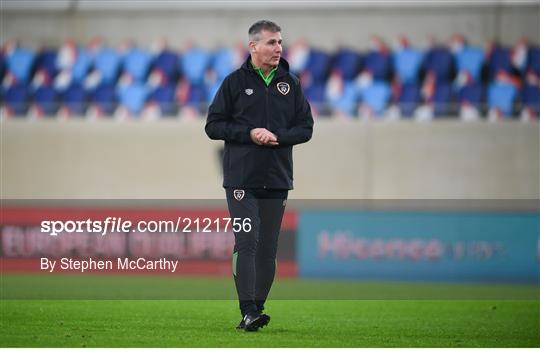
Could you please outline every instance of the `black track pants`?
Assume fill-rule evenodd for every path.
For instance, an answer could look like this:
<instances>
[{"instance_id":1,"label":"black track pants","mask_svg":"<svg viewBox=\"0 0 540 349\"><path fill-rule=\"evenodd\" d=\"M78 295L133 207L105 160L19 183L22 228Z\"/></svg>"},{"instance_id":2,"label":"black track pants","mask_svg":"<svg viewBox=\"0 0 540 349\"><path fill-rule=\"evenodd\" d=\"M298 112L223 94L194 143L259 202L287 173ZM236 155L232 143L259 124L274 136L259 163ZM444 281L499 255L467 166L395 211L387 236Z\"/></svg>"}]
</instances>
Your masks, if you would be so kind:
<instances>
[{"instance_id":1,"label":"black track pants","mask_svg":"<svg viewBox=\"0 0 540 349\"><path fill-rule=\"evenodd\" d=\"M262 311L274 279L276 266L276 257L279 233L288 193L288 190L254 189L243 189L226 188L226 195L231 219L238 218L243 222L249 217L251 228L235 232L235 242L233 258L233 273L242 315Z\"/></svg>"}]
</instances>

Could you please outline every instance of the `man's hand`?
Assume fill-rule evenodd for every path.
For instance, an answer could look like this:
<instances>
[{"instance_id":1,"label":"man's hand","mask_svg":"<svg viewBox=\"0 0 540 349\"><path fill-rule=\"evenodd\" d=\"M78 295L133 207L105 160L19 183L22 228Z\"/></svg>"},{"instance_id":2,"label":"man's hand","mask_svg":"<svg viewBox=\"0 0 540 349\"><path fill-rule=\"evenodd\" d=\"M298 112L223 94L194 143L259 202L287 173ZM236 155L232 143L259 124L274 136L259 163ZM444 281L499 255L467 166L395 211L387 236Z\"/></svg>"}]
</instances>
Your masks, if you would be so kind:
<instances>
[{"instance_id":1,"label":"man's hand","mask_svg":"<svg viewBox=\"0 0 540 349\"><path fill-rule=\"evenodd\" d=\"M259 145L271 146L275 146L279 145L276 135L264 128L255 128L250 131L250 136L253 142Z\"/></svg>"}]
</instances>

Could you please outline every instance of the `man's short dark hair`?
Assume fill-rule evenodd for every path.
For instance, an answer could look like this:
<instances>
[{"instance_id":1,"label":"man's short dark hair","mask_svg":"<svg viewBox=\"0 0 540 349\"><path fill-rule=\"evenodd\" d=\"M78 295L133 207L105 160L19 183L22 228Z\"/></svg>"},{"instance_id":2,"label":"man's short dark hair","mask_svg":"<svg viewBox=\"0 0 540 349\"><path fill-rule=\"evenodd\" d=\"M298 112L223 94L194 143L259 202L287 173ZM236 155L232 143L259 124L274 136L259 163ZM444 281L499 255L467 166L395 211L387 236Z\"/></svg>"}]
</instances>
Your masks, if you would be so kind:
<instances>
[{"instance_id":1,"label":"man's short dark hair","mask_svg":"<svg viewBox=\"0 0 540 349\"><path fill-rule=\"evenodd\" d=\"M279 25L278 25L274 22L267 20L259 20L250 27L248 31L249 37L249 39L253 41L257 41L258 40L257 36L261 31L265 30L274 33L281 32L281 29Z\"/></svg>"}]
</instances>

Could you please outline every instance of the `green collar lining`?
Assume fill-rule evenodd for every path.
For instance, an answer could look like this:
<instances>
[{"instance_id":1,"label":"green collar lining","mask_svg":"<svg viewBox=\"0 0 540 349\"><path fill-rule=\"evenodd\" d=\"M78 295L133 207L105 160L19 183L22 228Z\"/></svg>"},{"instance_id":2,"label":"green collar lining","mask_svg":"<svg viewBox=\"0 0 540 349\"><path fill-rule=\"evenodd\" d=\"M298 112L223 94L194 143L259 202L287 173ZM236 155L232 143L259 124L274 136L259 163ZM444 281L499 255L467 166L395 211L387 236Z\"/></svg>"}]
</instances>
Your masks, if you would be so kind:
<instances>
[{"instance_id":1,"label":"green collar lining","mask_svg":"<svg viewBox=\"0 0 540 349\"><path fill-rule=\"evenodd\" d=\"M269 72L267 76L264 76L264 73L262 69L263 68L257 67L251 62L252 65L254 69L263 80L265 82L266 86L269 86L273 79L276 73L278 67L277 66Z\"/></svg>"}]
</instances>

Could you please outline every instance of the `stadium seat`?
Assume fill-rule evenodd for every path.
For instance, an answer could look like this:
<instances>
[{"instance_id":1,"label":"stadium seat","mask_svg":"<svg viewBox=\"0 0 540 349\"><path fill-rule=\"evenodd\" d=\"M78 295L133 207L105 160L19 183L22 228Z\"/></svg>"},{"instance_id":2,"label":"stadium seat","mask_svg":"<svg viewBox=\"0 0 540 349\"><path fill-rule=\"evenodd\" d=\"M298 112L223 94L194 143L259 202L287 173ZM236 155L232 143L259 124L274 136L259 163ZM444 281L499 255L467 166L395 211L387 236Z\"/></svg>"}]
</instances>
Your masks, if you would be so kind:
<instances>
[{"instance_id":1,"label":"stadium seat","mask_svg":"<svg viewBox=\"0 0 540 349\"><path fill-rule=\"evenodd\" d=\"M186 105L200 111L204 111L205 106L206 102L206 87L202 84L189 84L189 90L185 104Z\"/></svg>"},{"instance_id":2,"label":"stadium seat","mask_svg":"<svg viewBox=\"0 0 540 349\"><path fill-rule=\"evenodd\" d=\"M473 46L465 46L461 51L456 54L456 59L457 69L458 73L467 72L475 82L481 81L480 80L485 57L483 50L479 47Z\"/></svg>"},{"instance_id":3,"label":"stadium seat","mask_svg":"<svg viewBox=\"0 0 540 349\"><path fill-rule=\"evenodd\" d=\"M4 76L6 68L5 57L3 53L4 52L0 52L0 82L3 81Z\"/></svg>"},{"instance_id":4,"label":"stadium seat","mask_svg":"<svg viewBox=\"0 0 540 349\"><path fill-rule=\"evenodd\" d=\"M144 84L140 82L134 82L129 85L124 87L121 87L118 91L119 102L122 106L126 107L130 114L136 116L140 115L142 110L145 105L150 93L149 88Z\"/></svg>"},{"instance_id":5,"label":"stadium seat","mask_svg":"<svg viewBox=\"0 0 540 349\"><path fill-rule=\"evenodd\" d=\"M401 86L400 88L400 92L396 99L397 105L400 111L402 116L407 117L413 116L416 108L421 99L420 88L418 84L409 83Z\"/></svg>"},{"instance_id":6,"label":"stadium seat","mask_svg":"<svg viewBox=\"0 0 540 349\"><path fill-rule=\"evenodd\" d=\"M153 61L153 57L152 54L145 50L135 47L134 47L128 51L124 58L124 71L130 75L134 80L138 82L142 82L146 81L149 71Z\"/></svg>"},{"instance_id":7,"label":"stadium seat","mask_svg":"<svg viewBox=\"0 0 540 349\"><path fill-rule=\"evenodd\" d=\"M50 85L42 85L36 89L33 93L33 103L37 108L40 114L51 116L55 115L58 109L58 96L56 90Z\"/></svg>"},{"instance_id":8,"label":"stadium seat","mask_svg":"<svg viewBox=\"0 0 540 349\"><path fill-rule=\"evenodd\" d=\"M400 83L405 84L417 84L419 72L422 64L423 58L423 53L419 50L411 47L407 47L396 52L393 56L393 64L395 73L399 79Z\"/></svg>"},{"instance_id":9,"label":"stadium seat","mask_svg":"<svg viewBox=\"0 0 540 349\"><path fill-rule=\"evenodd\" d=\"M361 98L362 102L365 106L369 107L373 114L378 116L382 115L386 108L390 99L391 94L391 90L389 84L383 81L377 81L371 85L361 90Z\"/></svg>"},{"instance_id":10,"label":"stadium seat","mask_svg":"<svg viewBox=\"0 0 540 349\"><path fill-rule=\"evenodd\" d=\"M489 69L489 80L494 79L499 71L503 71L511 74L512 68L510 53L510 49L506 47L494 46L489 56L489 61L488 65Z\"/></svg>"},{"instance_id":11,"label":"stadium seat","mask_svg":"<svg viewBox=\"0 0 540 349\"><path fill-rule=\"evenodd\" d=\"M434 47L428 51L425 57L423 65L424 68L427 73L433 72L437 83L441 82L446 83L453 79L454 69L454 60L452 55L448 48L444 47Z\"/></svg>"},{"instance_id":12,"label":"stadium seat","mask_svg":"<svg viewBox=\"0 0 540 349\"><path fill-rule=\"evenodd\" d=\"M356 116L358 107L358 90L356 84L352 82L346 82L343 87L342 95L337 99L330 102L332 109L336 112L340 114L351 116Z\"/></svg>"},{"instance_id":13,"label":"stadium seat","mask_svg":"<svg viewBox=\"0 0 540 349\"><path fill-rule=\"evenodd\" d=\"M528 51L527 64L527 71L531 71L537 75L540 76L540 47L530 47Z\"/></svg>"},{"instance_id":14,"label":"stadium seat","mask_svg":"<svg viewBox=\"0 0 540 349\"><path fill-rule=\"evenodd\" d=\"M150 101L155 103L158 105L162 115L167 116L176 115L178 111L178 107L176 101L176 85L170 84L158 86L151 94L150 97Z\"/></svg>"},{"instance_id":15,"label":"stadium seat","mask_svg":"<svg viewBox=\"0 0 540 349\"><path fill-rule=\"evenodd\" d=\"M367 53L364 59L364 64L363 71L369 71L374 80L387 81L390 76L390 72L391 64L389 55L385 53L378 51L371 51Z\"/></svg>"},{"instance_id":16,"label":"stadium seat","mask_svg":"<svg viewBox=\"0 0 540 349\"><path fill-rule=\"evenodd\" d=\"M204 82L204 78L206 71L209 66L211 57L209 53L203 49L197 48L191 48L183 54L183 55L180 59L180 64L182 71L184 75L188 80L192 84L199 85Z\"/></svg>"},{"instance_id":17,"label":"stadium seat","mask_svg":"<svg viewBox=\"0 0 540 349\"><path fill-rule=\"evenodd\" d=\"M99 111L105 115L111 115L116 108L117 99L116 94L115 86L111 84L102 83L94 90L92 94L91 99L92 104L96 106L99 110Z\"/></svg>"},{"instance_id":18,"label":"stadium seat","mask_svg":"<svg viewBox=\"0 0 540 349\"><path fill-rule=\"evenodd\" d=\"M536 86L528 84L527 83L524 87L522 95L523 108L528 109L534 115L539 118L540 114L540 86Z\"/></svg>"},{"instance_id":19,"label":"stadium seat","mask_svg":"<svg viewBox=\"0 0 540 349\"><path fill-rule=\"evenodd\" d=\"M283 56L286 58L290 65L290 71L294 74L301 75L305 70L309 61L310 49L305 39L301 38L295 42L289 47L284 49Z\"/></svg>"},{"instance_id":20,"label":"stadium seat","mask_svg":"<svg viewBox=\"0 0 540 349\"><path fill-rule=\"evenodd\" d=\"M208 84L207 83L206 89L207 87L206 94L206 102L210 104L213 100L217 92L223 81L224 80L217 80L212 83Z\"/></svg>"},{"instance_id":21,"label":"stadium seat","mask_svg":"<svg viewBox=\"0 0 540 349\"><path fill-rule=\"evenodd\" d=\"M306 72L310 74L313 83L324 83L328 77L329 72L331 67L331 56L327 53L323 51L312 49L310 52L306 68Z\"/></svg>"},{"instance_id":22,"label":"stadium seat","mask_svg":"<svg viewBox=\"0 0 540 349\"><path fill-rule=\"evenodd\" d=\"M14 84L6 89L4 93L4 102L8 110L8 114L17 116L21 116L25 114L28 110L29 103L30 99L30 95L27 86L23 84Z\"/></svg>"},{"instance_id":23,"label":"stadium seat","mask_svg":"<svg viewBox=\"0 0 540 349\"><path fill-rule=\"evenodd\" d=\"M235 69L238 68L233 66L233 54L232 49L228 48L223 48L216 51L213 56L211 66L215 72L218 80L222 80L228 75Z\"/></svg>"},{"instance_id":24,"label":"stadium seat","mask_svg":"<svg viewBox=\"0 0 540 349\"><path fill-rule=\"evenodd\" d=\"M482 106L483 94L483 89L481 84L477 83L472 83L464 86L459 89L457 95L459 104L462 105L464 102L480 110Z\"/></svg>"},{"instance_id":25,"label":"stadium seat","mask_svg":"<svg viewBox=\"0 0 540 349\"><path fill-rule=\"evenodd\" d=\"M488 90L488 95L487 100L489 109L495 108L501 112L503 116L507 117L511 117L513 113L513 109L514 105L517 95L517 88L513 85L509 83L499 82L494 82L489 85Z\"/></svg>"},{"instance_id":26,"label":"stadium seat","mask_svg":"<svg viewBox=\"0 0 540 349\"><path fill-rule=\"evenodd\" d=\"M326 87L324 83L314 83L312 84L304 87L304 93L307 100L311 103L318 105L325 102L325 91Z\"/></svg>"},{"instance_id":27,"label":"stadium seat","mask_svg":"<svg viewBox=\"0 0 540 349\"><path fill-rule=\"evenodd\" d=\"M11 53L6 56L6 61L7 69L15 78L17 83L24 84L28 84L31 80L36 57L34 52L26 48L16 47Z\"/></svg>"},{"instance_id":28,"label":"stadium seat","mask_svg":"<svg viewBox=\"0 0 540 349\"><path fill-rule=\"evenodd\" d=\"M78 48L76 52L77 52L74 64L71 68L72 78L76 83L82 83L91 69L93 64L93 57L87 49L83 48Z\"/></svg>"},{"instance_id":29,"label":"stadium seat","mask_svg":"<svg viewBox=\"0 0 540 349\"><path fill-rule=\"evenodd\" d=\"M434 109L434 117L443 116L448 116L453 113L452 106L452 92L451 85L447 83L440 82L435 85L435 89L434 94L431 101L433 105Z\"/></svg>"},{"instance_id":30,"label":"stadium seat","mask_svg":"<svg viewBox=\"0 0 540 349\"><path fill-rule=\"evenodd\" d=\"M344 80L349 81L355 78L359 72L361 68L362 60L362 56L358 53L352 50L348 49L340 49L334 57L333 70L337 70L340 73Z\"/></svg>"},{"instance_id":31,"label":"stadium seat","mask_svg":"<svg viewBox=\"0 0 540 349\"><path fill-rule=\"evenodd\" d=\"M57 59L57 51L53 49L44 49L37 55L36 62L36 71L45 71L47 74L49 79L54 79L57 73L56 61Z\"/></svg>"},{"instance_id":32,"label":"stadium seat","mask_svg":"<svg viewBox=\"0 0 540 349\"><path fill-rule=\"evenodd\" d=\"M121 56L114 50L110 48L104 48L97 53L95 57L95 67L97 71L101 74L101 81L105 84L115 84L119 74L122 62Z\"/></svg>"},{"instance_id":33,"label":"stadium seat","mask_svg":"<svg viewBox=\"0 0 540 349\"><path fill-rule=\"evenodd\" d=\"M176 83L179 73L179 68L178 61L179 63L179 58L178 54L172 51L166 49L160 52L155 59L153 69L158 71L162 73L165 78L164 83Z\"/></svg>"},{"instance_id":34,"label":"stadium seat","mask_svg":"<svg viewBox=\"0 0 540 349\"><path fill-rule=\"evenodd\" d=\"M62 103L69 113L75 115L85 115L88 99L88 94L80 84L76 83L71 85L63 92L62 97Z\"/></svg>"}]
</instances>

